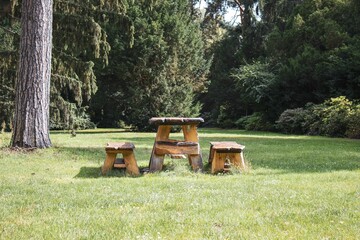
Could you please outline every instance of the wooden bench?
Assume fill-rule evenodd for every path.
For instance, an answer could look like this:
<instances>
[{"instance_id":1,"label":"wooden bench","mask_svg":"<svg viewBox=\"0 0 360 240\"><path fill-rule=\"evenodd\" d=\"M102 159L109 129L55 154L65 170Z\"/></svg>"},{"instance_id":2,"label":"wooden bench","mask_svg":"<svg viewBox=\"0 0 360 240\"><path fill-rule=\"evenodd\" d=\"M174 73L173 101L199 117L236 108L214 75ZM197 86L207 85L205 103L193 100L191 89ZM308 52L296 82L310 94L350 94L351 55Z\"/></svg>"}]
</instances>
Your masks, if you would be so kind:
<instances>
[{"instance_id":1,"label":"wooden bench","mask_svg":"<svg viewBox=\"0 0 360 240\"><path fill-rule=\"evenodd\" d=\"M221 171L229 171L232 166L237 167L235 168L245 169L245 163L243 153L245 146L239 144L235 142L210 142L210 147L209 162L211 165L211 173L215 173Z\"/></svg>"},{"instance_id":2,"label":"wooden bench","mask_svg":"<svg viewBox=\"0 0 360 240\"><path fill-rule=\"evenodd\" d=\"M138 175L140 174L135 157L134 153L134 149L135 147L133 143L125 142L119 142L115 143L107 143L106 147L105 148L106 154L106 158L104 162L104 164L101 171L104 176L108 171L114 167L117 168L126 168L127 173L131 174L132 175ZM117 154L121 154L123 155L123 159L116 159Z\"/></svg>"}]
</instances>

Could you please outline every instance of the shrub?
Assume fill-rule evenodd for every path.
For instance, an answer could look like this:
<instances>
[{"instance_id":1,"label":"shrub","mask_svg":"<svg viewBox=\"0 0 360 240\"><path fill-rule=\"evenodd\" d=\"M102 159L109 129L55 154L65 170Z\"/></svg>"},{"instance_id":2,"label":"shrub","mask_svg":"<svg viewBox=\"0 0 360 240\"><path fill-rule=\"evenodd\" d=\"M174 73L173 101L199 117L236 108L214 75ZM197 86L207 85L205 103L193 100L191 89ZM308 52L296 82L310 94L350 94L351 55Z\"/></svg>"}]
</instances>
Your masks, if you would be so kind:
<instances>
[{"instance_id":1,"label":"shrub","mask_svg":"<svg viewBox=\"0 0 360 240\"><path fill-rule=\"evenodd\" d=\"M222 128L232 128L236 125L235 124L231 119L228 113L228 106L226 105L221 105L219 110L219 114L217 120L217 125Z\"/></svg>"},{"instance_id":2,"label":"shrub","mask_svg":"<svg viewBox=\"0 0 360 240\"><path fill-rule=\"evenodd\" d=\"M360 104L357 104L353 109L349 115L348 118L348 126L345 135L350 138L353 138L360 139Z\"/></svg>"},{"instance_id":3,"label":"shrub","mask_svg":"<svg viewBox=\"0 0 360 240\"><path fill-rule=\"evenodd\" d=\"M67 119L65 121L61 121L61 119L51 118L50 121L50 129L53 130L62 130L66 129L70 130L72 129L76 130L87 129L92 129L96 128L96 125L92 122L91 122L89 114L86 113L87 108L86 107L82 107L80 108L71 108L71 112L67 115Z\"/></svg>"},{"instance_id":4,"label":"shrub","mask_svg":"<svg viewBox=\"0 0 360 240\"><path fill-rule=\"evenodd\" d=\"M305 108L298 108L294 109L288 109L284 111L276 122L276 128L280 131L284 133L297 134L301 134L305 133L304 128L305 116L309 115L309 111L304 109Z\"/></svg>"},{"instance_id":5,"label":"shrub","mask_svg":"<svg viewBox=\"0 0 360 240\"><path fill-rule=\"evenodd\" d=\"M317 104L310 103L306 104L305 109L307 110L307 114L304 117L304 121L302 124L302 128L303 126L304 133L311 135L321 135L321 131L322 121L323 116L322 115L324 107L324 104Z\"/></svg>"},{"instance_id":6,"label":"shrub","mask_svg":"<svg viewBox=\"0 0 360 240\"><path fill-rule=\"evenodd\" d=\"M276 125L279 130L286 133L304 133L312 135L323 135L333 137L343 137L345 136L353 138L360 138L360 109L359 105L355 105L343 95L339 97L330 99L321 104L316 104L308 103L304 108L290 109L284 111L279 118Z\"/></svg>"},{"instance_id":7,"label":"shrub","mask_svg":"<svg viewBox=\"0 0 360 240\"><path fill-rule=\"evenodd\" d=\"M252 130L258 131L261 130L272 130L273 128L272 124L266 121L262 113L256 112L251 115L243 117L237 120L235 124L239 129Z\"/></svg>"},{"instance_id":8,"label":"shrub","mask_svg":"<svg viewBox=\"0 0 360 240\"><path fill-rule=\"evenodd\" d=\"M334 137L341 137L345 136L345 132L347 131L349 116L351 112L352 102L347 99L343 96L341 96L336 98L332 98L324 103L325 107L322 112L322 122L320 130L321 135L324 135Z\"/></svg>"}]
</instances>

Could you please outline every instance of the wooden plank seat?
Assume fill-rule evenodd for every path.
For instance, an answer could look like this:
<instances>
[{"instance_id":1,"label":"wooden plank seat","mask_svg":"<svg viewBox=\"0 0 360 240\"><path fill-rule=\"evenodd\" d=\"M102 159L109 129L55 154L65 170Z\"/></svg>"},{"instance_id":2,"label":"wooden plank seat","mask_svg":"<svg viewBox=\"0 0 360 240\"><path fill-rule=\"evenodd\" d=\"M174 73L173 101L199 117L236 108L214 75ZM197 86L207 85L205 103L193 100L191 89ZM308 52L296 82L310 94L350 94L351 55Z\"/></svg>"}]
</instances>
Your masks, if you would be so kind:
<instances>
[{"instance_id":1,"label":"wooden plank seat","mask_svg":"<svg viewBox=\"0 0 360 240\"><path fill-rule=\"evenodd\" d=\"M155 154L159 155L170 154L199 154L199 144L195 142L175 141L157 141L155 144Z\"/></svg>"},{"instance_id":2,"label":"wooden plank seat","mask_svg":"<svg viewBox=\"0 0 360 240\"><path fill-rule=\"evenodd\" d=\"M209 162L211 165L211 172L214 173L221 171L229 171L232 166L237 167L235 168L245 169L245 164L243 151L246 147L235 142L210 142L210 147Z\"/></svg>"},{"instance_id":3,"label":"wooden plank seat","mask_svg":"<svg viewBox=\"0 0 360 240\"><path fill-rule=\"evenodd\" d=\"M105 148L106 154L106 158L102 167L101 171L104 176L108 171L114 167L122 168L125 167L127 172L128 173L132 175L138 175L140 174L135 157L134 152L135 147L133 143L127 142L112 142L107 144ZM116 158L117 154L122 154L124 158Z\"/></svg>"},{"instance_id":4,"label":"wooden plank seat","mask_svg":"<svg viewBox=\"0 0 360 240\"><path fill-rule=\"evenodd\" d=\"M116 158L114 164L113 163L113 168L118 168L123 169L121 168L126 168L125 160L122 158Z\"/></svg>"}]
</instances>

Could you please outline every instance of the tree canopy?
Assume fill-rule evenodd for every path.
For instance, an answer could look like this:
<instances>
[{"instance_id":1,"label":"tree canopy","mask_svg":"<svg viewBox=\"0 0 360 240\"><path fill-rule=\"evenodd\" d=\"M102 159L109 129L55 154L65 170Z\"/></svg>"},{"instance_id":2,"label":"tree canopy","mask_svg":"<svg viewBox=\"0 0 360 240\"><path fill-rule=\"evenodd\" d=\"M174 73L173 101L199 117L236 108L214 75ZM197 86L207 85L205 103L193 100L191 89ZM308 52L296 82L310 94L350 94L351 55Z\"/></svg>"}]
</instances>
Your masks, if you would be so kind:
<instances>
[{"instance_id":1,"label":"tree canopy","mask_svg":"<svg viewBox=\"0 0 360 240\"><path fill-rule=\"evenodd\" d=\"M231 61L214 61L210 75L210 84L208 96L212 96L214 89L219 96L219 90L231 94L233 100L224 101L219 99L209 101L205 99L205 109L210 109L213 105L217 106L212 111L212 119L227 119L227 125L235 125L236 121L254 112L262 113L257 115L270 122L274 122L284 110L291 108L302 107L308 102L319 103L331 98L343 95L351 99L359 99L359 38L359 5L357 1L347 0L343 1L333 0L272 1L261 1L251 7L256 12L258 7L260 12L258 19L253 19L247 33L242 30L245 26L240 21L239 26L228 27L228 33L220 43L215 46L215 53L219 52L219 58L226 55L221 43L226 42L226 48L232 48L228 44L233 43L234 54ZM243 4L242 9L248 2L257 3L254 1L238 1ZM216 2L224 5L228 1L210 1L212 4ZM220 75L218 69L225 69L224 74ZM230 87L217 88L223 83ZM252 35L256 41L248 42ZM270 126L264 123L264 128ZM254 12L249 14L253 16Z\"/></svg>"},{"instance_id":2,"label":"tree canopy","mask_svg":"<svg viewBox=\"0 0 360 240\"><path fill-rule=\"evenodd\" d=\"M128 5L128 16L131 20L134 28L134 44L130 46L123 43L127 36L123 34L111 34L111 40L113 47L110 57L110 64L99 76L100 88L97 96L93 102L94 117L101 126L108 125L116 125L120 119L128 124L143 130L149 127L148 120L154 116L197 116L200 112L200 105L195 100L195 95L205 90L207 77L210 61L205 59L205 51L199 22L193 19L188 0L172 1L155 1L150 8L140 0ZM111 28L108 32L114 32Z\"/></svg>"}]
</instances>

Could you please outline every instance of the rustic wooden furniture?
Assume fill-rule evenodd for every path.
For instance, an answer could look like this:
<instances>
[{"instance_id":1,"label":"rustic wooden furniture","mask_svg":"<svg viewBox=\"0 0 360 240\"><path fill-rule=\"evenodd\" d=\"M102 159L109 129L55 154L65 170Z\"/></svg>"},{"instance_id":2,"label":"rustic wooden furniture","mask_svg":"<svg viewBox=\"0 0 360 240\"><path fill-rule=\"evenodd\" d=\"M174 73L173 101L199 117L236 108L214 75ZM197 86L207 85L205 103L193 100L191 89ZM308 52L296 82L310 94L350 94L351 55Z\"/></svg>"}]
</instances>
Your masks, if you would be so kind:
<instances>
[{"instance_id":1,"label":"rustic wooden furniture","mask_svg":"<svg viewBox=\"0 0 360 240\"><path fill-rule=\"evenodd\" d=\"M210 147L209 162L211 165L211 173L215 173L221 171L229 171L232 165L237 168L245 169L245 165L243 153L245 146L239 144L235 142L210 142Z\"/></svg>"},{"instance_id":2,"label":"rustic wooden furniture","mask_svg":"<svg viewBox=\"0 0 360 240\"><path fill-rule=\"evenodd\" d=\"M157 132L151 156L149 166L149 171L153 172L162 170L164 160L164 156L167 155L177 158L183 155L188 155L189 163L192 167L194 171L201 170L203 166L202 162L202 158L197 130L197 126L204 121L202 118L188 118L166 117L163 118L156 117L149 119L149 123L157 126ZM174 125L181 126L184 138L184 140L177 140L169 139L170 131Z\"/></svg>"},{"instance_id":3,"label":"rustic wooden furniture","mask_svg":"<svg viewBox=\"0 0 360 240\"><path fill-rule=\"evenodd\" d=\"M107 143L107 146L105 147L106 155L106 160L105 158L104 164L101 171L103 175L107 173L108 171L114 167L116 167L120 168L125 167L127 172L132 175L139 175L139 168L138 168L134 153L134 149L135 147L133 143L125 142L119 142L115 143ZM116 159L117 154L121 154L123 155L123 159Z\"/></svg>"}]
</instances>

